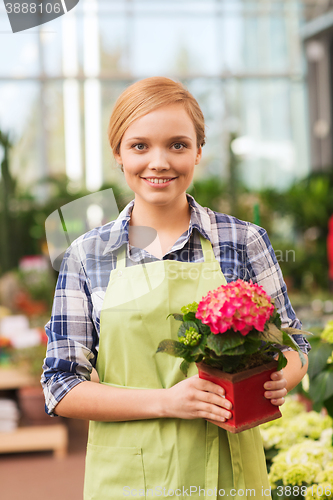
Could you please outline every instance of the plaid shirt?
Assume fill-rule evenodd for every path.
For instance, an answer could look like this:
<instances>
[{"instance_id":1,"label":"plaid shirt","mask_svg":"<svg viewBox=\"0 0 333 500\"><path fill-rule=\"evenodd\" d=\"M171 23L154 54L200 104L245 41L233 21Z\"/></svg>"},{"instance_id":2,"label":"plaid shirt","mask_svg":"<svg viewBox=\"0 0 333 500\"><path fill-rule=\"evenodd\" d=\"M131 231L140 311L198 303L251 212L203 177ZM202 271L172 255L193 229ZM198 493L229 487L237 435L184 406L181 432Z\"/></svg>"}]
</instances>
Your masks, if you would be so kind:
<instances>
[{"instance_id":1,"label":"plaid shirt","mask_svg":"<svg viewBox=\"0 0 333 500\"><path fill-rule=\"evenodd\" d=\"M44 390L47 412L54 417L53 410L59 401L76 385L90 378L91 371L95 366L98 352L100 325L100 314L111 271L116 267L117 251L123 244L127 244L127 266L158 260L144 250L129 246L128 241L129 218L135 202L131 200L116 220L88 232L73 242L64 256L56 287L51 319L45 327L48 338L48 343L41 381ZM189 229L181 235L172 248L163 258L185 262L203 262L203 257L200 240L200 234L211 242L215 256L228 283L238 279L257 281L274 300L281 317L283 326L302 327L289 301L286 288L278 262L265 230L251 223L242 221L230 216L201 207L191 196L187 195L191 213ZM293 335L301 349L306 353L310 350L309 344L301 335Z\"/></svg>"}]
</instances>

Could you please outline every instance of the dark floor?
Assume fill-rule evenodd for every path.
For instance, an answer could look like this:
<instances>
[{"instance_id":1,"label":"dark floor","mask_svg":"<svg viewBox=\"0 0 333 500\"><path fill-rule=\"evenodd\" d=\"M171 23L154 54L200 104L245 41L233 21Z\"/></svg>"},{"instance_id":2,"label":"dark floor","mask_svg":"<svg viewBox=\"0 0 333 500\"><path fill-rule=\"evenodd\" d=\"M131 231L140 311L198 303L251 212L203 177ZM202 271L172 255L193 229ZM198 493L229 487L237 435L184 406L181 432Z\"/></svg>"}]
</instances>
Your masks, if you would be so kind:
<instances>
[{"instance_id":1,"label":"dark floor","mask_svg":"<svg viewBox=\"0 0 333 500\"><path fill-rule=\"evenodd\" d=\"M52 452L32 452L0 455L0 500L82 500L83 494L84 465L88 423L84 421L76 420L62 419L69 429L69 440L68 455L62 459L54 458Z\"/></svg>"}]
</instances>

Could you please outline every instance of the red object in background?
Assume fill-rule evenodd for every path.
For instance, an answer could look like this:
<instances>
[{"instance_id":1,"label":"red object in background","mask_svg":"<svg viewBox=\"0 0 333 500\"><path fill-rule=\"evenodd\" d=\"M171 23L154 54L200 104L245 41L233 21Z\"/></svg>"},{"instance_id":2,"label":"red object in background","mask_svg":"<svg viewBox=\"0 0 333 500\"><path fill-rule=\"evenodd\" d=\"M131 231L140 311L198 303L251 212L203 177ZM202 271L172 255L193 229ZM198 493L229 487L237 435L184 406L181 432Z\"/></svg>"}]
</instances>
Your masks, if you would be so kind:
<instances>
[{"instance_id":1,"label":"red object in background","mask_svg":"<svg viewBox=\"0 0 333 500\"><path fill-rule=\"evenodd\" d=\"M11 347L12 345L10 339L9 339L5 337L1 337L0 335L0 348L2 348Z\"/></svg>"},{"instance_id":2,"label":"red object in background","mask_svg":"<svg viewBox=\"0 0 333 500\"><path fill-rule=\"evenodd\" d=\"M46 345L48 342L48 337L46 333L44 328L40 327L38 329L40 333L41 343Z\"/></svg>"},{"instance_id":3,"label":"red object in background","mask_svg":"<svg viewBox=\"0 0 333 500\"><path fill-rule=\"evenodd\" d=\"M329 269L329 278L333 283L333 215L329 218L328 229L327 246L327 250Z\"/></svg>"},{"instance_id":4,"label":"red object in background","mask_svg":"<svg viewBox=\"0 0 333 500\"><path fill-rule=\"evenodd\" d=\"M42 315L47 313L47 307L45 303L46 302L33 300L28 293L24 291L19 291L15 297L15 307L21 312L25 314L29 317L37 315Z\"/></svg>"},{"instance_id":5,"label":"red object in background","mask_svg":"<svg viewBox=\"0 0 333 500\"><path fill-rule=\"evenodd\" d=\"M233 433L237 433L264 423L278 418L282 416L279 407L273 405L269 400L264 397L264 383L270 380L270 375L277 370L277 361L272 361L271 363L241 372L233 374L227 373L202 363L197 363L200 378L211 381L225 389L225 397L233 404L232 414L232 418L225 422L222 422L217 425Z\"/></svg>"}]
</instances>

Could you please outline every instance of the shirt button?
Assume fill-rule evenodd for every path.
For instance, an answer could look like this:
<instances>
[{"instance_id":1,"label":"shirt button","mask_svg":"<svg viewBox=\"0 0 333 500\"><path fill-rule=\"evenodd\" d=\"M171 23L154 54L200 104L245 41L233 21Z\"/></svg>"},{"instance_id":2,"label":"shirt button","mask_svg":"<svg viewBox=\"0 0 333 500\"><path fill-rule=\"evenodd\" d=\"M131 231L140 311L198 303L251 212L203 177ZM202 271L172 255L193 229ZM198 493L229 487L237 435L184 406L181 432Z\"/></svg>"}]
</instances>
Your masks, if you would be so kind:
<instances>
[{"instance_id":1,"label":"shirt button","mask_svg":"<svg viewBox=\"0 0 333 500\"><path fill-rule=\"evenodd\" d=\"M118 276L122 276L122 271L118 271Z\"/></svg>"}]
</instances>

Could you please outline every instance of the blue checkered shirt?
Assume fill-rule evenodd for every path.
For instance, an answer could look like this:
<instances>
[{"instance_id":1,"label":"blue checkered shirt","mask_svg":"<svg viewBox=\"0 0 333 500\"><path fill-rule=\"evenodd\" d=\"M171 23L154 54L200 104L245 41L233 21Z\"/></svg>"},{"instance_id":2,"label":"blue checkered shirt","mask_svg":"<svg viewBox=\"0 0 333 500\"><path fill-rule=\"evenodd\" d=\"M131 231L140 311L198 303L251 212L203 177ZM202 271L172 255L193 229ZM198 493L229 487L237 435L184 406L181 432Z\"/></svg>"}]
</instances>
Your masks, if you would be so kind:
<instances>
[{"instance_id":1,"label":"blue checkered shirt","mask_svg":"<svg viewBox=\"0 0 333 500\"><path fill-rule=\"evenodd\" d=\"M135 201L131 201L120 214L116 220L88 232L73 242L64 256L56 287L51 319L45 327L48 338L48 343L41 381L44 392L47 412L54 417L54 407L73 387L85 380L89 380L98 355L101 310L111 271L116 267L118 249L127 243L127 266L158 260L146 251L129 245L128 231L131 212ZM282 320L282 325L301 329L301 325L290 303L286 288L278 262L265 230L253 224L200 206L191 195L186 195L192 212L188 230L180 236L171 249L163 258L185 262L203 262L203 257L200 240L200 234L211 242L215 256L228 283L238 279L257 281L274 300ZM306 353L311 349L307 340L301 335L293 335L302 351Z\"/></svg>"}]
</instances>

